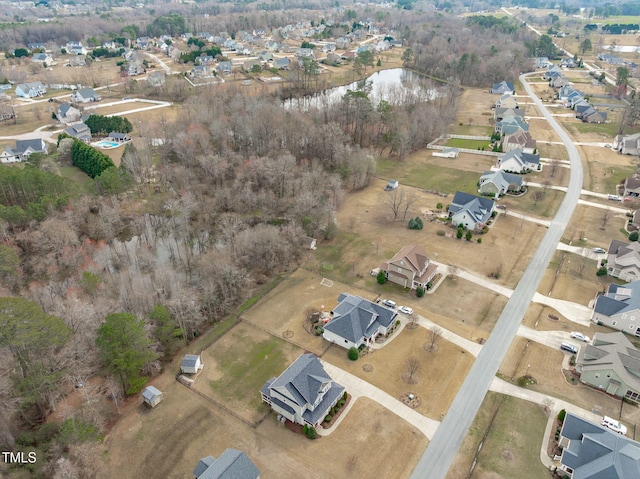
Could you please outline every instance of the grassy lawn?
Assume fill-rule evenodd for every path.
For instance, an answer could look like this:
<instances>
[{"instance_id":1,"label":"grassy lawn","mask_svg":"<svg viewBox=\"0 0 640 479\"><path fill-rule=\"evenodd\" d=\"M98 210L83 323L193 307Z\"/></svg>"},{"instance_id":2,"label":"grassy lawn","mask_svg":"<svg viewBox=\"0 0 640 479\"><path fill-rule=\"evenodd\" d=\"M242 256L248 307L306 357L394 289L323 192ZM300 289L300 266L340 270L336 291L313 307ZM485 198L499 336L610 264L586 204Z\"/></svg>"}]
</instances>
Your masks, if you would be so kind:
<instances>
[{"instance_id":1,"label":"grassy lawn","mask_svg":"<svg viewBox=\"0 0 640 479\"><path fill-rule=\"evenodd\" d=\"M542 408L533 403L489 392L486 397L448 474L447 479L467 477L477 449L493 417L493 422L478 457L478 461L471 478L475 479L493 477L516 477L520 479L536 479L549 476L540 460L540 449L546 424L547 418Z\"/></svg>"},{"instance_id":2,"label":"grassy lawn","mask_svg":"<svg viewBox=\"0 0 640 479\"><path fill-rule=\"evenodd\" d=\"M86 174L77 168L73 166L60 166L59 169L61 177L67 178L71 180L76 184L80 186L85 192L95 192L94 184L92 179Z\"/></svg>"},{"instance_id":3,"label":"grassy lawn","mask_svg":"<svg viewBox=\"0 0 640 479\"><path fill-rule=\"evenodd\" d=\"M449 133L452 134L464 135L477 136L490 136L494 132L494 128L491 126L480 126L459 124L451 126Z\"/></svg>"},{"instance_id":4,"label":"grassy lawn","mask_svg":"<svg viewBox=\"0 0 640 479\"><path fill-rule=\"evenodd\" d=\"M477 194L477 185L479 176L479 172L468 171L427 164L422 164L409 169L404 175L397 178L402 184L454 194L457 190Z\"/></svg>"},{"instance_id":5,"label":"grassy lawn","mask_svg":"<svg viewBox=\"0 0 640 479\"><path fill-rule=\"evenodd\" d=\"M478 149L489 149L489 141L483 140L472 140L456 138L452 138L447 141L446 146L451 147L464 148L477 150Z\"/></svg>"},{"instance_id":6,"label":"grassy lawn","mask_svg":"<svg viewBox=\"0 0 640 479\"><path fill-rule=\"evenodd\" d=\"M587 133L600 133L611 137L612 138L616 136L618 131L618 124L613 122L611 123L599 124L579 123L569 124L565 124L565 126L572 134Z\"/></svg>"},{"instance_id":7,"label":"grassy lawn","mask_svg":"<svg viewBox=\"0 0 640 479\"><path fill-rule=\"evenodd\" d=\"M301 354L302 350L282 340L261 331L248 324L241 322L202 353L204 368L193 387L222 403L250 421L256 421L265 411L260 408L261 400L258 392L268 378L276 377L284 371L293 360Z\"/></svg>"}]
</instances>

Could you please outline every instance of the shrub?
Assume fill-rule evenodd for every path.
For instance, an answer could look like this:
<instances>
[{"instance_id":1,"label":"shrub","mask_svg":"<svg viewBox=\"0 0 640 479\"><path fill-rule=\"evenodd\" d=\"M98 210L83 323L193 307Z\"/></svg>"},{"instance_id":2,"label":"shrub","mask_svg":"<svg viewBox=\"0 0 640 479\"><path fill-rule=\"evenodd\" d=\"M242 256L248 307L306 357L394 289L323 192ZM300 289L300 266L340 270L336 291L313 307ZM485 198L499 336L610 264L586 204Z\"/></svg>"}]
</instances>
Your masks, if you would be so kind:
<instances>
[{"instance_id":1,"label":"shrub","mask_svg":"<svg viewBox=\"0 0 640 479\"><path fill-rule=\"evenodd\" d=\"M456 234L456 238L459 239L461 239L463 235L463 230L460 228L459 227Z\"/></svg>"},{"instance_id":2,"label":"shrub","mask_svg":"<svg viewBox=\"0 0 640 479\"><path fill-rule=\"evenodd\" d=\"M315 330L315 334L318 336L322 335L324 331L323 327L319 326L317 326Z\"/></svg>"},{"instance_id":3,"label":"shrub","mask_svg":"<svg viewBox=\"0 0 640 479\"><path fill-rule=\"evenodd\" d=\"M471 231L467 231L466 236L465 234L465 238L468 242L469 241L472 239L472 233Z\"/></svg>"},{"instance_id":4,"label":"shrub","mask_svg":"<svg viewBox=\"0 0 640 479\"><path fill-rule=\"evenodd\" d=\"M563 422L566 416L566 411L567 410L563 409L558 413L557 417L558 421Z\"/></svg>"},{"instance_id":5,"label":"shrub","mask_svg":"<svg viewBox=\"0 0 640 479\"><path fill-rule=\"evenodd\" d=\"M440 229L441 230L437 230L436 234L439 236L443 237L447 234L446 233L444 230Z\"/></svg>"},{"instance_id":6,"label":"shrub","mask_svg":"<svg viewBox=\"0 0 640 479\"><path fill-rule=\"evenodd\" d=\"M325 417L325 422L329 422L331 421L333 416L329 414Z\"/></svg>"},{"instance_id":7,"label":"shrub","mask_svg":"<svg viewBox=\"0 0 640 479\"><path fill-rule=\"evenodd\" d=\"M309 427L307 426L309 425L305 424L303 426L303 433L306 435L308 432Z\"/></svg>"},{"instance_id":8,"label":"shrub","mask_svg":"<svg viewBox=\"0 0 640 479\"><path fill-rule=\"evenodd\" d=\"M312 440L317 438L317 433L315 428L313 427L309 427L307 433L307 437Z\"/></svg>"},{"instance_id":9,"label":"shrub","mask_svg":"<svg viewBox=\"0 0 640 479\"><path fill-rule=\"evenodd\" d=\"M607 275L607 269L605 266L601 266L597 271L597 276L599 276L599 277Z\"/></svg>"},{"instance_id":10,"label":"shrub","mask_svg":"<svg viewBox=\"0 0 640 479\"><path fill-rule=\"evenodd\" d=\"M399 319L398 319L395 324L396 326L396 327L400 326L401 322Z\"/></svg>"},{"instance_id":11,"label":"shrub","mask_svg":"<svg viewBox=\"0 0 640 479\"><path fill-rule=\"evenodd\" d=\"M425 292L424 288L422 286L418 286L416 290L416 296L420 298L424 296Z\"/></svg>"},{"instance_id":12,"label":"shrub","mask_svg":"<svg viewBox=\"0 0 640 479\"><path fill-rule=\"evenodd\" d=\"M408 224L408 228L410 229L419 230L423 229L424 224L422 220L418 217L409 220Z\"/></svg>"},{"instance_id":13,"label":"shrub","mask_svg":"<svg viewBox=\"0 0 640 479\"><path fill-rule=\"evenodd\" d=\"M628 237L629 241L638 241L640 234L638 231L634 231L630 233Z\"/></svg>"},{"instance_id":14,"label":"shrub","mask_svg":"<svg viewBox=\"0 0 640 479\"><path fill-rule=\"evenodd\" d=\"M346 401L347 397L347 392L345 391L342 397L342 400Z\"/></svg>"},{"instance_id":15,"label":"shrub","mask_svg":"<svg viewBox=\"0 0 640 479\"><path fill-rule=\"evenodd\" d=\"M385 272L381 270L377 275L376 278L377 283L381 285L385 284L386 280L386 276Z\"/></svg>"},{"instance_id":16,"label":"shrub","mask_svg":"<svg viewBox=\"0 0 640 479\"><path fill-rule=\"evenodd\" d=\"M345 399L341 399L339 402L339 403L341 407L344 406L344 405L346 401Z\"/></svg>"},{"instance_id":17,"label":"shrub","mask_svg":"<svg viewBox=\"0 0 640 479\"><path fill-rule=\"evenodd\" d=\"M348 351L348 358L353 361L357 360L359 357L359 352L357 348L353 347L351 347Z\"/></svg>"},{"instance_id":18,"label":"shrub","mask_svg":"<svg viewBox=\"0 0 640 479\"><path fill-rule=\"evenodd\" d=\"M441 210L443 209L443 205L441 202L437 203L436 208L436 209Z\"/></svg>"},{"instance_id":19,"label":"shrub","mask_svg":"<svg viewBox=\"0 0 640 479\"><path fill-rule=\"evenodd\" d=\"M482 238L477 238L476 242L480 244L481 242L482 244Z\"/></svg>"}]
</instances>

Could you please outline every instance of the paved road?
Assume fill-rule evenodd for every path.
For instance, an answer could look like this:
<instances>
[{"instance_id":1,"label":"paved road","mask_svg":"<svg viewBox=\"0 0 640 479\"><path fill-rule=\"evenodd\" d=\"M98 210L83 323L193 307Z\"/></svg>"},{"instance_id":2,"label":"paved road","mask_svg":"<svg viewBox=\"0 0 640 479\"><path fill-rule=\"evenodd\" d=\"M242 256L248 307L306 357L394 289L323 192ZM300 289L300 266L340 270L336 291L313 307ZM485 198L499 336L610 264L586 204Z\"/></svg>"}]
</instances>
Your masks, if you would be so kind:
<instances>
[{"instance_id":1,"label":"paved road","mask_svg":"<svg viewBox=\"0 0 640 479\"><path fill-rule=\"evenodd\" d=\"M521 279L506 305L495 326L492 333L480 352L436 433L412 474L411 479L445 479L446 475L479 408L511 343L515 337L521 321L533 297L564 230L569 222L579 198L583 182L583 170L580 156L570 137L552 116L527 84L525 75L521 75L520 79L528 93L565 145L571 162L571 175L567 194Z\"/></svg>"}]
</instances>

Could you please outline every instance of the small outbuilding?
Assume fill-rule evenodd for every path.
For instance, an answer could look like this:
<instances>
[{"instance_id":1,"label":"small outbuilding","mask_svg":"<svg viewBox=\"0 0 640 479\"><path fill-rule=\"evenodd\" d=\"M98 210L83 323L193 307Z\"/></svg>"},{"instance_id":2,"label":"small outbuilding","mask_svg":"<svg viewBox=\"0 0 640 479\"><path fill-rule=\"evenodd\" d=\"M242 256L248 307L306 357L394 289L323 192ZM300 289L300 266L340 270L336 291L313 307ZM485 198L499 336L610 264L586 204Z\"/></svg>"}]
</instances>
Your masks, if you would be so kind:
<instances>
[{"instance_id":1,"label":"small outbuilding","mask_svg":"<svg viewBox=\"0 0 640 479\"><path fill-rule=\"evenodd\" d=\"M192 374L197 374L203 367L200 356L198 355L185 355L182 361L181 366L181 373Z\"/></svg>"},{"instance_id":2,"label":"small outbuilding","mask_svg":"<svg viewBox=\"0 0 640 479\"><path fill-rule=\"evenodd\" d=\"M388 180L388 183L384 190L387 190L388 191L397 189L399 187L399 183L398 180L397 180L392 179Z\"/></svg>"},{"instance_id":3,"label":"small outbuilding","mask_svg":"<svg viewBox=\"0 0 640 479\"><path fill-rule=\"evenodd\" d=\"M314 250L318 249L317 248L317 242L315 238L307 236L303 236L301 239L302 244L305 249Z\"/></svg>"},{"instance_id":4,"label":"small outbuilding","mask_svg":"<svg viewBox=\"0 0 640 479\"><path fill-rule=\"evenodd\" d=\"M162 392L153 386L147 386L142 392L142 396L145 404L151 407L154 407L161 402L163 394Z\"/></svg>"}]
</instances>

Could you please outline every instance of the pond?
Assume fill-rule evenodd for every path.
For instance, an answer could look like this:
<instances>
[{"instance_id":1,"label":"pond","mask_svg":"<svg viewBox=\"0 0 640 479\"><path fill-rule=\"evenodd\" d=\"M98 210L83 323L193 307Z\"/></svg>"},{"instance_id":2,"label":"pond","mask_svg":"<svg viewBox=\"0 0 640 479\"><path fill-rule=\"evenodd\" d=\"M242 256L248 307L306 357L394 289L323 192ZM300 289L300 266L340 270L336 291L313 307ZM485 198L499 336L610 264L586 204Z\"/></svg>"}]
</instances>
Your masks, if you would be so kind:
<instances>
[{"instance_id":1,"label":"pond","mask_svg":"<svg viewBox=\"0 0 640 479\"><path fill-rule=\"evenodd\" d=\"M425 101L434 99L438 96L437 83L424 76L402 68L395 68L376 72L368 77L363 81L357 81L347 85L331 88L319 93L298 98L289 99L284 102L285 107L305 110L311 107L321 107L328 106L340 101L347 91L366 91L374 106L381 100L385 100L392 104L402 104L408 101Z\"/></svg>"}]
</instances>

